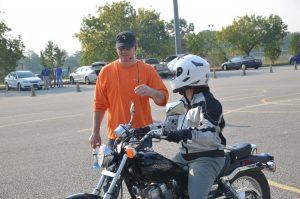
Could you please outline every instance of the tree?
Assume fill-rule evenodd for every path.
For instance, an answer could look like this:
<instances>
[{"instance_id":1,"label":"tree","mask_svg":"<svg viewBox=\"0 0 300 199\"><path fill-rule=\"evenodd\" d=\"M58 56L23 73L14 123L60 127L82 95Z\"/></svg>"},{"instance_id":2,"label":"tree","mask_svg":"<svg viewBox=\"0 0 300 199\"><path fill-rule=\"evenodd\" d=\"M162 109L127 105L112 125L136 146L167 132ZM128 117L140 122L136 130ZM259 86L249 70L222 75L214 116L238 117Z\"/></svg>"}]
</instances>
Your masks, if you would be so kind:
<instances>
[{"instance_id":1,"label":"tree","mask_svg":"<svg viewBox=\"0 0 300 199\"><path fill-rule=\"evenodd\" d=\"M140 58L153 57L162 58L166 56L170 52L168 46L169 37L165 29L165 25L163 20L160 20L160 15L153 10L138 9L138 13L135 20L136 25L135 25L138 46L137 52Z\"/></svg>"},{"instance_id":2,"label":"tree","mask_svg":"<svg viewBox=\"0 0 300 199\"><path fill-rule=\"evenodd\" d=\"M67 54L65 50L59 48L58 45L54 44L52 41L48 41L48 43L45 49L45 50L40 52L41 61L40 62L43 66L47 66L50 68L51 72L50 80L51 79L53 79L54 75L54 67L58 65L62 66L63 65L64 65Z\"/></svg>"},{"instance_id":3,"label":"tree","mask_svg":"<svg viewBox=\"0 0 300 199\"><path fill-rule=\"evenodd\" d=\"M55 45L52 41L48 41L47 45L45 49L46 50L41 51L40 54L41 59L41 63L43 66L47 66L53 69L56 65L60 65L60 66L64 65L65 61L67 57L68 56L66 51L62 49L61 50L56 43Z\"/></svg>"},{"instance_id":4,"label":"tree","mask_svg":"<svg viewBox=\"0 0 300 199\"><path fill-rule=\"evenodd\" d=\"M26 69L31 71L35 73L40 73L43 68L43 67L40 62L40 58L38 54L31 50L29 50L24 53L24 57L18 61L20 62L18 63L22 63Z\"/></svg>"},{"instance_id":5,"label":"tree","mask_svg":"<svg viewBox=\"0 0 300 199\"><path fill-rule=\"evenodd\" d=\"M244 53L245 55L249 55L250 51L254 48L259 46L261 44L264 34L264 32L261 26L263 22L263 18L260 16L251 15L251 16L246 15L242 17L238 20L234 20L233 24L224 28L222 28L222 31L218 32L217 36L218 40L222 41L222 42L231 44L233 48L237 50L240 53Z\"/></svg>"},{"instance_id":6,"label":"tree","mask_svg":"<svg viewBox=\"0 0 300 199\"><path fill-rule=\"evenodd\" d=\"M68 72L73 71L78 67L80 66L80 61L81 53L80 51L76 51L73 55L66 58L65 65L69 70L70 71Z\"/></svg>"},{"instance_id":7,"label":"tree","mask_svg":"<svg viewBox=\"0 0 300 199\"><path fill-rule=\"evenodd\" d=\"M179 21L179 30L181 39L182 47L183 51L187 51L186 41L185 39L186 35L192 34L194 31L194 25L193 23L189 23L184 19L180 18ZM175 32L174 23L174 19L170 20L172 21L166 22L166 28L168 33L169 33L171 40L170 40L172 45L174 49L173 53L175 50L174 44L175 38Z\"/></svg>"},{"instance_id":8,"label":"tree","mask_svg":"<svg viewBox=\"0 0 300 199\"><path fill-rule=\"evenodd\" d=\"M293 55L296 55L300 53L300 33L293 33L292 35L290 44L288 48L289 52Z\"/></svg>"},{"instance_id":9,"label":"tree","mask_svg":"<svg viewBox=\"0 0 300 199\"><path fill-rule=\"evenodd\" d=\"M129 2L122 1L120 2L115 2L111 4L107 4L103 6L98 8L98 16L94 16L90 15L82 20L82 26L79 33L75 34L81 43L81 64L85 65L97 61L111 61L116 59L115 44L115 37L120 31L129 30L134 31L134 21L136 13L132 6L131 6Z\"/></svg>"},{"instance_id":10,"label":"tree","mask_svg":"<svg viewBox=\"0 0 300 199\"><path fill-rule=\"evenodd\" d=\"M12 30L7 26L3 20L1 20L0 23L0 79L3 79L5 75L9 72L13 70L15 70L18 60L22 58L25 47L23 43L22 38L20 35L16 38L8 37L6 33Z\"/></svg>"},{"instance_id":11,"label":"tree","mask_svg":"<svg viewBox=\"0 0 300 199\"><path fill-rule=\"evenodd\" d=\"M270 59L272 64L274 64L275 60L280 56L281 52L281 47L283 40L283 39L287 34L287 25L285 25L280 17L276 15L270 15L268 18L263 21L262 25L263 33L263 37L262 44L265 54L265 56L269 58Z\"/></svg>"}]
</instances>

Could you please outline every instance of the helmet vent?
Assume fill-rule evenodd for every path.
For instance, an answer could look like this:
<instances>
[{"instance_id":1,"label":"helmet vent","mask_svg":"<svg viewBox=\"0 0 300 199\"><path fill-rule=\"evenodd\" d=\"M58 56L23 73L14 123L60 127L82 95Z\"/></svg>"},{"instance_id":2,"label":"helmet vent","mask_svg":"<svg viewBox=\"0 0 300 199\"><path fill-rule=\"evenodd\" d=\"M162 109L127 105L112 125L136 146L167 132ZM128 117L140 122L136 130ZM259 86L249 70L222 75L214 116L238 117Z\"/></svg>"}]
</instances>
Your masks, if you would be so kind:
<instances>
[{"instance_id":1,"label":"helmet vent","mask_svg":"<svg viewBox=\"0 0 300 199\"><path fill-rule=\"evenodd\" d=\"M204 66L203 63L199 62L191 61L196 67L203 66Z\"/></svg>"},{"instance_id":2,"label":"helmet vent","mask_svg":"<svg viewBox=\"0 0 300 199\"><path fill-rule=\"evenodd\" d=\"M185 82L191 78L189 77L187 77L182 81Z\"/></svg>"},{"instance_id":3,"label":"helmet vent","mask_svg":"<svg viewBox=\"0 0 300 199\"><path fill-rule=\"evenodd\" d=\"M182 67L178 67L177 70L176 76L178 77L179 76L183 73L183 68Z\"/></svg>"}]
</instances>

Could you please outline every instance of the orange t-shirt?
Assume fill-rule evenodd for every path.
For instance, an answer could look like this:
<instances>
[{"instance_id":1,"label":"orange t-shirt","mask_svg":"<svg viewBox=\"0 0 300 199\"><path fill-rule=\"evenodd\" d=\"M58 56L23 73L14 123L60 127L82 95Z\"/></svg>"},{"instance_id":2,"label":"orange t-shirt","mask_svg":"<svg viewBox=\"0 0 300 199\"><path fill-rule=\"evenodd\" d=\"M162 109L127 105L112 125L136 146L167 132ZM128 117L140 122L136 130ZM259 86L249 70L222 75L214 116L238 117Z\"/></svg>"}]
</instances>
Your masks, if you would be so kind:
<instances>
[{"instance_id":1,"label":"orange t-shirt","mask_svg":"<svg viewBox=\"0 0 300 199\"><path fill-rule=\"evenodd\" d=\"M139 96L134 93L134 88L141 84L145 84L152 88L163 92L166 101L158 105L165 106L168 100L168 90L153 67L139 60L131 66L127 67L124 66L117 60L102 68L97 79L94 97L94 112L103 111L108 111L108 118L107 122L108 132L108 137L112 139L117 138L113 131L120 124L127 124L130 119L130 105L132 100L135 105L135 114L132 123L132 127L136 128L140 128L153 123L151 113L149 97L143 96Z\"/></svg>"}]
</instances>

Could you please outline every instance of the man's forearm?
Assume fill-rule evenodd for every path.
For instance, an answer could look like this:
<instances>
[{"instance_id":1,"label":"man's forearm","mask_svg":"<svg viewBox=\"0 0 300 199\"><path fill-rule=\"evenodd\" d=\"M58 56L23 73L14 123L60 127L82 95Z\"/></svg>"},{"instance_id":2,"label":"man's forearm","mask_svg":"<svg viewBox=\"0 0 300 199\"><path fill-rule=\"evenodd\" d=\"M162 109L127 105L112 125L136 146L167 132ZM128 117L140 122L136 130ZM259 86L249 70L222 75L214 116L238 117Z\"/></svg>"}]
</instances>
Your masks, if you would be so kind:
<instances>
[{"instance_id":1,"label":"man's forearm","mask_svg":"<svg viewBox=\"0 0 300 199\"><path fill-rule=\"evenodd\" d=\"M100 130L100 128L105 112L100 111L98 112L94 112L93 119L93 133L95 134L99 134Z\"/></svg>"},{"instance_id":2,"label":"man's forearm","mask_svg":"<svg viewBox=\"0 0 300 199\"><path fill-rule=\"evenodd\" d=\"M153 89L153 95L151 97L155 103L159 105L160 104L164 102L165 98L165 97L163 93L163 92Z\"/></svg>"}]
</instances>

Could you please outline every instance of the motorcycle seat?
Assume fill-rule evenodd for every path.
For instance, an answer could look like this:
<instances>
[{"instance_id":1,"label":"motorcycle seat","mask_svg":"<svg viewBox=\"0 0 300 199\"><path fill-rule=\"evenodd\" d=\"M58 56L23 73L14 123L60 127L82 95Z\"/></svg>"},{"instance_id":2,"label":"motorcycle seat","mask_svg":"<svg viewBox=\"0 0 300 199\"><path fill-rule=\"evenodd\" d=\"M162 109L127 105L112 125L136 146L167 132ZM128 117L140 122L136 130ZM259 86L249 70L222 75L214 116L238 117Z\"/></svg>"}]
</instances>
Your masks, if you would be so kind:
<instances>
[{"instance_id":1,"label":"motorcycle seat","mask_svg":"<svg viewBox=\"0 0 300 199\"><path fill-rule=\"evenodd\" d=\"M231 159L231 163L233 163L237 160L241 159L250 155L252 150L251 144L247 143L236 143L238 144L231 145L225 148L225 153L229 153Z\"/></svg>"},{"instance_id":2,"label":"motorcycle seat","mask_svg":"<svg viewBox=\"0 0 300 199\"><path fill-rule=\"evenodd\" d=\"M247 143L239 143L228 146L224 149L225 155L225 163L222 169L221 170L219 175L217 179L222 176L228 174L231 170L230 165L234 163L236 161L250 155L252 150L251 144Z\"/></svg>"}]
</instances>

